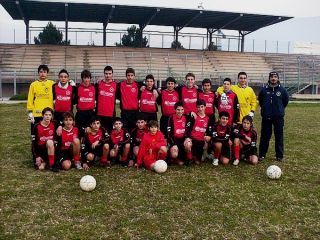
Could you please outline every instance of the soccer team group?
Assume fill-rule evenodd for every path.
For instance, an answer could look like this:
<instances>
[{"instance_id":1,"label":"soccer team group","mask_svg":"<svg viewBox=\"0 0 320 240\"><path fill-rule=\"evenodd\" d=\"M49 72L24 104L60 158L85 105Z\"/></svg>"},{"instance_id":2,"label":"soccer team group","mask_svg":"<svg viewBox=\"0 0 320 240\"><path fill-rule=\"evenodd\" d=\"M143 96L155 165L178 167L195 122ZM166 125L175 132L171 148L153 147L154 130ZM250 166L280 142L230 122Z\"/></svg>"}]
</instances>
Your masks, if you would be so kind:
<instances>
[{"instance_id":1,"label":"soccer team group","mask_svg":"<svg viewBox=\"0 0 320 240\"><path fill-rule=\"evenodd\" d=\"M195 75L189 72L185 77L185 82L184 86L177 86L175 78L168 77L164 89L156 88L153 75L147 75L143 83L135 82L135 70L131 68L126 69L126 79L118 83L114 82L112 66L104 67L104 78L93 85L90 71L84 69L81 74L82 81L78 86L70 79L67 71L63 68L59 73L57 82L48 79L49 69L47 65L40 65L38 69L39 79L30 84L27 103L28 119L31 125L33 164L37 170L50 169L57 172L59 169L68 170L73 167L86 170L95 165L110 167L114 164L120 164L126 167L144 167L152 171L156 161L160 159L164 160L171 164L183 165L198 164L208 160L215 166L232 162L235 166L242 160L254 165L258 163L258 157L256 144L258 135L253 127L253 118L257 105L257 98L252 88L247 85L247 74L243 72L238 73L238 85L232 85L230 78L225 78L221 87L213 91L210 79L203 79L201 88L195 85ZM116 100L120 101L120 117L116 117ZM161 106L161 113L160 124L158 124L158 106ZM77 110L74 117L73 110L75 105Z\"/></svg>"}]
</instances>

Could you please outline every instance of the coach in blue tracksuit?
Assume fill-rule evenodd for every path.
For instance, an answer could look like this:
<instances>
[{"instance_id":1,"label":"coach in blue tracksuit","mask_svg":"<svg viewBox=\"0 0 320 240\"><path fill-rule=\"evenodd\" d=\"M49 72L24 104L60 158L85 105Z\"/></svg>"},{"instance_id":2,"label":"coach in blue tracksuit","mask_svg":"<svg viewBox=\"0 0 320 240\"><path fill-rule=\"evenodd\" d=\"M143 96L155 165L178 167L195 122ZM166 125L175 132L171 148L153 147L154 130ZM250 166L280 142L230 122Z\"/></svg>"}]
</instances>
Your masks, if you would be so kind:
<instances>
[{"instance_id":1,"label":"coach in blue tracksuit","mask_svg":"<svg viewBox=\"0 0 320 240\"><path fill-rule=\"evenodd\" d=\"M268 84L262 88L259 94L258 98L261 109L262 122L261 125L261 133L259 149L259 156L260 160L264 159L268 150L269 144L272 134L272 126L273 124L275 139L275 144L276 160L281 161L283 160L284 147L283 138L284 117L285 113L285 109L289 101L289 97L287 92L285 88L280 85L279 76L277 72L270 72Z\"/></svg>"}]
</instances>

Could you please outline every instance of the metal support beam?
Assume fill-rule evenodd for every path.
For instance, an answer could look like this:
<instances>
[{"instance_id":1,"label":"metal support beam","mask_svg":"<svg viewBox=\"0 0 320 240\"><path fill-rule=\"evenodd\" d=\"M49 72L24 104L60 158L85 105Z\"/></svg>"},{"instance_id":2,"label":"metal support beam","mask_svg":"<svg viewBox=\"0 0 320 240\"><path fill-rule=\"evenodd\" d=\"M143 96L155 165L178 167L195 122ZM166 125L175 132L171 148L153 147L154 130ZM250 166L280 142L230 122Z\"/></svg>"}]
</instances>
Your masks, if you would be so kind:
<instances>
[{"instance_id":1,"label":"metal support beam","mask_svg":"<svg viewBox=\"0 0 320 240\"><path fill-rule=\"evenodd\" d=\"M25 20L26 30L26 44L29 44L30 43L29 38L29 20Z\"/></svg>"},{"instance_id":2,"label":"metal support beam","mask_svg":"<svg viewBox=\"0 0 320 240\"><path fill-rule=\"evenodd\" d=\"M139 25L141 30L143 31L146 26L150 24L150 23L154 18L160 11L160 10L158 7L155 12L148 18L146 22Z\"/></svg>"},{"instance_id":3,"label":"metal support beam","mask_svg":"<svg viewBox=\"0 0 320 240\"><path fill-rule=\"evenodd\" d=\"M223 29L224 29L232 23L236 21L245 15L241 13L240 15L233 19L228 22L222 26L215 30L216 31Z\"/></svg>"},{"instance_id":4,"label":"metal support beam","mask_svg":"<svg viewBox=\"0 0 320 240\"><path fill-rule=\"evenodd\" d=\"M177 31L180 31L182 28L187 27L197 18L203 13L203 11L199 11L198 14L195 15L183 25L178 27L177 26Z\"/></svg>"},{"instance_id":5,"label":"metal support beam","mask_svg":"<svg viewBox=\"0 0 320 240\"><path fill-rule=\"evenodd\" d=\"M68 45L68 20L69 10L68 3L65 3L65 45Z\"/></svg>"},{"instance_id":6,"label":"metal support beam","mask_svg":"<svg viewBox=\"0 0 320 240\"><path fill-rule=\"evenodd\" d=\"M112 6L109 13L107 17L103 23L103 46L106 46L106 28L108 24L112 18L113 13L115 8L115 5L112 5Z\"/></svg>"},{"instance_id":7,"label":"metal support beam","mask_svg":"<svg viewBox=\"0 0 320 240\"><path fill-rule=\"evenodd\" d=\"M29 44L29 21L26 17L20 2L21 1L17 0L15 2L18 9L20 15L24 22L26 26L26 44Z\"/></svg>"}]
</instances>

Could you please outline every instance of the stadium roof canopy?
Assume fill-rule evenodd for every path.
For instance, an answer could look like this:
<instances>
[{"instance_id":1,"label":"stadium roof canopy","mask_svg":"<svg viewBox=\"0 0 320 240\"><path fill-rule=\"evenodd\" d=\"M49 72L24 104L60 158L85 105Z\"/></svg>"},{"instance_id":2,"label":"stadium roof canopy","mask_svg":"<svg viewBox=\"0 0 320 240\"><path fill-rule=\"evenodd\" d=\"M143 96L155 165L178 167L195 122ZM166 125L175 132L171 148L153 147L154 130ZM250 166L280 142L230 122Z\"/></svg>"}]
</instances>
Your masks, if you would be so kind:
<instances>
[{"instance_id":1,"label":"stadium roof canopy","mask_svg":"<svg viewBox=\"0 0 320 240\"><path fill-rule=\"evenodd\" d=\"M230 12L213 11L197 9L186 9L139 6L120 5L108 4L89 3L61 2L54 2L18 0L5 0L0 2L14 20L24 20L29 29L29 20L48 21L65 21L67 31L67 22L93 22L102 23L104 31L108 23L129 24L138 24L142 30L148 25L169 26L173 26L177 37L179 31L184 27L203 28L208 29L209 33L224 29L229 30L236 30L245 35L264 27L290 19L291 17Z\"/></svg>"}]
</instances>

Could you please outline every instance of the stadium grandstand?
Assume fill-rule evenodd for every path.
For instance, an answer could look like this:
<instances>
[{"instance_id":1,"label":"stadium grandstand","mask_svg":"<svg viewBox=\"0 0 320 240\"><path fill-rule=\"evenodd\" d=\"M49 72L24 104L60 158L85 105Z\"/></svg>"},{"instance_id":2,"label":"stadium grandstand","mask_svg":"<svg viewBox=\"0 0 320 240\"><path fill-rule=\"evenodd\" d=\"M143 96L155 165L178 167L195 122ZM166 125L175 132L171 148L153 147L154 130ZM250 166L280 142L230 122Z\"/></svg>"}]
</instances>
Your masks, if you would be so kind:
<instances>
[{"instance_id":1,"label":"stadium grandstand","mask_svg":"<svg viewBox=\"0 0 320 240\"><path fill-rule=\"evenodd\" d=\"M170 75L181 81L187 72L193 72L198 80L210 77L215 87L221 84L223 78L228 77L235 80L238 72L243 71L247 72L250 80L250 85L257 90L268 80L268 72L275 70L279 72L283 83L288 89L290 94L299 93L318 93L320 80L320 56L314 55L248 52L244 52L244 44L246 35L261 28L290 19L290 17L200 10L164 8L137 6L79 3L50 2L38 1L4 1L0 3L14 20L23 20L26 25L26 44L0 44L0 74L1 98L9 97L15 94L26 92L30 83L38 76L36 70L39 64L48 64L50 68L50 77L55 79L60 68L66 68L70 73L70 78L78 82L80 81L80 72L84 69L90 69L95 81L103 76L103 68L107 65L111 65L114 69L115 80L122 80L125 76L125 69L130 66L136 70L137 79L141 80L149 73L154 75L159 85ZM184 49L158 48L135 48L106 46L107 33L106 28L109 23L137 24L143 30L147 25L170 26L174 28L174 40L178 42L180 30L185 27L202 28L207 30L207 44L212 43L213 34L224 29L237 31L239 35L239 46L238 51L216 51ZM68 41L68 22L98 22L102 24L103 46L81 46L71 45L67 46L45 45L31 45L29 39L29 20L50 21L65 21L65 40ZM44 14L38 10L42 8L51 9ZM79 14L84 8L88 14Z\"/></svg>"}]
</instances>

